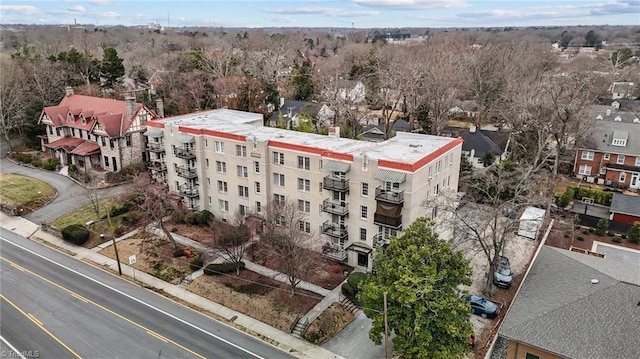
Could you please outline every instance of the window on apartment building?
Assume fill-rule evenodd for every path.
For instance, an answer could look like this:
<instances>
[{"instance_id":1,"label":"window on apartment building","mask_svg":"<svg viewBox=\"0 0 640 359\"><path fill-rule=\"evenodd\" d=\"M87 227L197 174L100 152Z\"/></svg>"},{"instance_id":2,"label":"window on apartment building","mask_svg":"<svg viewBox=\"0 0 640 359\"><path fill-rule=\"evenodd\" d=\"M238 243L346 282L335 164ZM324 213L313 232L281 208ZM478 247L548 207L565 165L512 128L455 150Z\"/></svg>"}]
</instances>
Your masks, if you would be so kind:
<instances>
[{"instance_id":1,"label":"window on apartment building","mask_svg":"<svg viewBox=\"0 0 640 359\"><path fill-rule=\"evenodd\" d=\"M249 190L247 186L238 185L238 195L241 197L248 198L249 196Z\"/></svg>"},{"instance_id":2,"label":"window on apartment building","mask_svg":"<svg viewBox=\"0 0 640 359\"><path fill-rule=\"evenodd\" d=\"M368 216L368 207L366 206L361 206L361 217L362 219L366 219Z\"/></svg>"},{"instance_id":3,"label":"window on apartment building","mask_svg":"<svg viewBox=\"0 0 640 359\"><path fill-rule=\"evenodd\" d=\"M228 191L228 184L227 182L218 180L217 182L218 184L218 191L223 193L227 193Z\"/></svg>"},{"instance_id":4,"label":"window on apartment building","mask_svg":"<svg viewBox=\"0 0 640 359\"><path fill-rule=\"evenodd\" d=\"M261 187L260 182L255 182L254 185L255 190L256 194L260 194L261 192Z\"/></svg>"},{"instance_id":5,"label":"window on apartment building","mask_svg":"<svg viewBox=\"0 0 640 359\"><path fill-rule=\"evenodd\" d=\"M361 186L361 195L366 197L367 195L368 197L368 183L362 183Z\"/></svg>"},{"instance_id":6,"label":"window on apartment building","mask_svg":"<svg viewBox=\"0 0 640 359\"><path fill-rule=\"evenodd\" d=\"M438 207L436 206L432 208L431 213L431 218L432 220L437 218L438 211Z\"/></svg>"},{"instance_id":7,"label":"window on apartment building","mask_svg":"<svg viewBox=\"0 0 640 359\"><path fill-rule=\"evenodd\" d=\"M132 145L132 140L131 135L127 135L126 137L125 135L125 142L127 147L131 147Z\"/></svg>"},{"instance_id":8,"label":"window on apartment building","mask_svg":"<svg viewBox=\"0 0 640 359\"><path fill-rule=\"evenodd\" d=\"M215 152L220 153L224 153L224 143L219 141L214 141L214 146Z\"/></svg>"},{"instance_id":9,"label":"window on apartment building","mask_svg":"<svg viewBox=\"0 0 640 359\"><path fill-rule=\"evenodd\" d=\"M304 221L299 221L299 230L306 233L310 233L310 230L311 226L310 222Z\"/></svg>"},{"instance_id":10,"label":"window on apartment building","mask_svg":"<svg viewBox=\"0 0 640 359\"><path fill-rule=\"evenodd\" d=\"M273 163L275 164L284 165L284 153L274 151L273 154Z\"/></svg>"},{"instance_id":11,"label":"window on apartment building","mask_svg":"<svg viewBox=\"0 0 640 359\"><path fill-rule=\"evenodd\" d=\"M207 170L209 167L209 160L210 159L206 158L206 166Z\"/></svg>"},{"instance_id":12,"label":"window on apartment building","mask_svg":"<svg viewBox=\"0 0 640 359\"><path fill-rule=\"evenodd\" d=\"M604 167L600 167L599 172L601 175L605 175L607 170L607 168L603 166Z\"/></svg>"},{"instance_id":13,"label":"window on apartment building","mask_svg":"<svg viewBox=\"0 0 640 359\"><path fill-rule=\"evenodd\" d=\"M298 161L298 167L299 169L310 170L310 159L309 157L299 156L297 157Z\"/></svg>"},{"instance_id":14,"label":"window on apartment building","mask_svg":"<svg viewBox=\"0 0 640 359\"><path fill-rule=\"evenodd\" d=\"M593 160L594 156L594 152L590 151L582 151L581 159L584 160Z\"/></svg>"},{"instance_id":15,"label":"window on apartment building","mask_svg":"<svg viewBox=\"0 0 640 359\"><path fill-rule=\"evenodd\" d=\"M618 154L616 163L619 164L624 164L625 158L625 156L623 155L619 155Z\"/></svg>"},{"instance_id":16,"label":"window on apartment building","mask_svg":"<svg viewBox=\"0 0 640 359\"><path fill-rule=\"evenodd\" d=\"M454 162L453 161L453 153L450 153L449 156L450 157L449 160L449 166L453 166Z\"/></svg>"},{"instance_id":17,"label":"window on apartment building","mask_svg":"<svg viewBox=\"0 0 640 359\"><path fill-rule=\"evenodd\" d=\"M525 359L539 359L539 356L529 353L526 353Z\"/></svg>"},{"instance_id":18,"label":"window on apartment building","mask_svg":"<svg viewBox=\"0 0 640 359\"><path fill-rule=\"evenodd\" d=\"M436 162L436 167L435 174L438 175L440 173L442 165L441 160L438 160L437 164Z\"/></svg>"},{"instance_id":19,"label":"window on apartment building","mask_svg":"<svg viewBox=\"0 0 640 359\"><path fill-rule=\"evenodd\" d=\"M260 173L260 163L258 161L254 161L254 172L256 173Z\"/></svg>"},{"instance_id":20,"label":"window on apartment building","mask_svg":"<svg viewBox=\"0 0 640 359\"><path fill-rule=\"evenodd\" d=\"M275 203L279 205L283 205L285 203L286 199L284 195L276 194L274 194L274 199Z\"/></svg>"},{"instance_id":21,"label":"window on apartment building","mask_svg":"<svg viewBox=\"0 0 640 359\"><path fill-rule=\"evenodd\" d=\"M241 157L246 157L247 155L247 150L246 146L242 145L236 145L236 156Z\"/></svg>"},{"instance_id":22,"label":"window on apartment building","mask_svg":"<svg viewBox=\"0 0 640 359\"><path fill-rule=\"evenodd\" d=\"M436 196L439 194L439 184L436 184L434 187L433 191L433 195Z\"/></svg>"},{"instance_id":23,"label":"window on apartment building","mask_svg":"<svg viewBox=\"0 0 640 359\"><path fill-rule=\"evenodd\" d=\"M237 168L237 173L238 177L245 178L249 177L248 176L248 170L246 166L242 166L238 165Z\"/></svg>"},{"instance_id":24,"label":"window on apartment building","mask_svg":"<svg viewBox=\"0 0 640 359\"><path fill-rule=\"evenodd\" d=\"M261 202L257 201L255 205L256 211L256 212L260 213L261 211Z\"/></svg>"},{"instance_id":25,"label":"window on apartment building","mask_svg":"<svg viewBox=\"0 0 640 359\"><path fill-rule=\"evenodd\" d=\"M447 167L449 162L449 156L445 156L444 159L444 167Z\"/></svg>"},{"instance_id":26,"label":"window on apartment building","mask_svg":"<svg viewBox=\"0 0 640 359\"><path fill-rule=\"evenodd\" d=\"M298 190L308 192L310 191L310 180L301 178L298 178Z\"/></svg>"},{"instance_id":27,"label":"window on apartment building","mask_svg":"<svg viewBox=\"0 0 640 359\"><path fill-rule=\"evenodd\" d=\"M310 213L311 205L309 201L302 200L298 200L298 209L300 212L309 213Z\"/></svg>"},{"instance_id":28,"label":"window on apartment building","mask_svg":"<svg viewBox=\"0 0 640 359\"><path fill-rule=\"evenodd\" d=\"M73 137L75 137L76 133L75 132L75 128L71 128L71 132Z\"/></svg>"},{"instance_id":29,"label":"window on apartment building","mask_svg":"<svg viewBox=\"0 0 640 359\"><path fill-rule=\"evenodd\" d=\"M110 142L110 148L113 149L115 148L115 141L114 139L110 139L109 144Z\"/></svg>"},{"instance_id":30,"label":"window on apartment building","mask_svg":"<svg viewBox=\"0 0 640 359\"><path fill-rule=\"evenodd\" d=\"M581 175L591 175L591 173L592 167L587 165L580 165L578 174L579 173Z\"/></svg>"},{"instance_id":31,"label":"window on apartment building","mask_svg":"<svg viewBox=\"0 0 640 359\"><path fill-rule=\"evenodd\" d=\"M240 204L239 207L239 211L240 215L245 216L249 213L249 211L248 206Z\"/></svg>"},{"instance_id":32,"label":"window on apartment building","mask_svg":"<svg viewBox=\"0 0 640 359\"><path fill-rule=\"evenodd\" d=\"M368 267L369 255L365 253L362 253L358 252L357 255L357 265L363 267Z\"/></svg>"},{"instance_id":33,"label":"window on apartment building","mask_svg":"<svg viewBox=\"0 0 640 359\"><path fill-rule=\"evenodd\" d=\"M219 173L225 173L227 172L226 163L227 162L217 161L216 162L216 171Z\"/></svg>"},{"instance_id":34,"label":"window on apartment building","mask_svg":"<svg viewBox=\"0 0 640 359\"><path fill-rule=\"evenodd\" d=\"M104 156L104 163L105 167L109 167L109 158L108 156Z\"/></svg>"},{"instance_id":35,"label":"window on apartment building","mask_svg":"<svg viewBox=\"0 0 640 359\"><path fill-rule=\"evenodd\" d=\"M367 230L364 228L360 228L360 239L361 241L365 241L367 240L366 236L367 238Z\"/></svg>"},{"instance_id":36,"label":"window on apartment building","mask_svg":"<svg viewBox=\"0 0 640 359\"><path fill-rule=\"evenodd\" d=\"M104 136L101 136L101 145L104 147L106 147L106 140ZM59 133L58 134L59 136Z\"/></svg>"},{"instance_id":37,"label":"window on apartment building","mask_svg":"<svg viewBox=\"0 0 640 359\"><path fill-rule=\"evenodd\" d=\"M208 196L208 203L211 204L212 202L212 197L210 196Z\"/></svg>"},{"instance_id":38,"label":"window on apartment building","mask_svg":"<svg viewBox=\"0 0 640 359\"><path fill-rule=\"evenodd\" d=\"M447 176L447 178L446 187L449 188L450 186L450 176Z\"/></svg>"},{"instance_id":39,"label":"window on apartment building","mask_svg":"<svg viewBox=\"0 0 640 359\"><path fill-rule=\"evenodd\" d=\"M637 156L635 161L635 165L636 167L640 167L640 156Z\"/></svg>"},{"instance_id":40,"label":"window on apartment building","mask_svg":"<svg viewBox=\"0 0 640 359\"><path fill-rule=\"evenodd\" d=\"M273 174L273 180L275 185L281 186L285 186L285 178L284 174L274 173Z\"/></svg>"},{"instance_id":41,"label":"window on apartment building","mask_svg":"<svg viewBox=\"0 0 640 359\"><path fill-rule=\"evenodd\" d=\"M207 183L209 187L211 184L211 180L208 176L207 179Z\"/></svg>"},{"instance_id":42,"label":"window on apartment building","mask_svg":"<svg viewBox=\"0 0 640 359\"><path fill-rule=\"evenodd\" d=\"M228 201L224 200L219 200L219 210L223 212L228 212L229 210L229 205Z\"/></svg>"},{"instance_id":43,"label":"window on apartment building","mask_svg":"<svg viewBox=\"0 0 640 359\"><path fill-rule=\"evenodd\" d=\"M619 182L625 182L626 180L626 174L625 172L621 172L619 176Z\"/></svg>"},{"instance_id":44,"label":"window on apartment building","mask_svg":"<svg viewBox=\"0 0 640 359\"><path fill-rule=\"evenodd\" d=\"M208 140L206 139L204 139L204 147L207 148L208 148Z\"/></svg>"},{"instance_id":45,"label":"window on apartment building","mask_svg":"<svg viewBox=\"0 0 640 359\"><path fill-rule=\"evenodd\" d=\"M605 153L603 156L603 159L606 160L610 160L610 155L609 153Z\"/></svg>"}]
</instances>

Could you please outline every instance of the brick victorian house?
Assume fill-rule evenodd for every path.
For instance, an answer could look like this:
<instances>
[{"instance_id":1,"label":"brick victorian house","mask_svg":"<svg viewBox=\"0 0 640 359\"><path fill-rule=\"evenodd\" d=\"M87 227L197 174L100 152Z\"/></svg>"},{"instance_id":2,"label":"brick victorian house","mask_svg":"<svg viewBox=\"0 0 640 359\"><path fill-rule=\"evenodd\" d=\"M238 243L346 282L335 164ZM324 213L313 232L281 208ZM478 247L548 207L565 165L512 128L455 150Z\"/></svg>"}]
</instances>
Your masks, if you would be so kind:
<instances>
[{"instance_id":1,"label":"brick victorian house","mask_svg":"<svg viewBox=\"0 0 640 359\"><path fill-rule=\"evenodd\" d=\"M155 112L136 102L134 97L128 95L124 101L75 94L71 87L67 87L65 96L57 106L50 106L43 109L39 122L46 126L46 135L40 136L43 154L51 158L57 158L63 166L73 164L80 169L92 169L110 171L117 171L128 165L145 160L145 139L143 134L146 129L146 122L159 117ZM162 113L160 101L158 112Z\"/></svg>"},{"instance_id":2,"label":"brick victorian house","mask_svg":"<svg viewBox=\"0 0 640 359\"><path fill-rule=\"evenodd\" d=\"M587 182L635 190L640 189L640 120L639 115L633 112L618 111L619 105L614 101L611 106L596 106L593 115L595 119L595 127L588 144L578 149L575 157L573 173L578 178L583 179Z\"/></svg>"}]
</instances>

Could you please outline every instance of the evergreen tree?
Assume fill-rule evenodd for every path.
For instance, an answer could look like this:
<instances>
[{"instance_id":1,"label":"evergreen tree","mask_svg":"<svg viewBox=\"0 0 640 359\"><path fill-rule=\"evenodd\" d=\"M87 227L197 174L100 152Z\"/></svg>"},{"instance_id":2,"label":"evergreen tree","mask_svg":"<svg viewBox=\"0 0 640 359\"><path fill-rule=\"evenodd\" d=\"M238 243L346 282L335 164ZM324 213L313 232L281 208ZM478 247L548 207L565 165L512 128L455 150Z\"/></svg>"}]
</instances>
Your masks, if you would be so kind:
<instances>
[{"instance_id":1,"label":"evergreen tree","mask_svg":"<svg viewBox=\"0 0 640 359\"><path fill-rule=\"evenodd\" d=\"M100 66L100 74L105 80L103 87L112 87L118 78L122 77L125 73L125 69L123 63L123 59L118 56L116 49L110 47L104 48L103 59Z\"/></svg>"},{"instance_id":2,"label":"evergreen tree","mask_svg":"<svg viewBox=\"0 0 640 359\"><path fill-rule=\"evenodd\" d=\"M311 99L314 92L314 87L312 79L313 67L311 63L308 59L305 59L300 66L297 62L294 65L292 72L293 76L292 81L294 88L294 100L307 101Z\"/></svg>"}]
</instances>

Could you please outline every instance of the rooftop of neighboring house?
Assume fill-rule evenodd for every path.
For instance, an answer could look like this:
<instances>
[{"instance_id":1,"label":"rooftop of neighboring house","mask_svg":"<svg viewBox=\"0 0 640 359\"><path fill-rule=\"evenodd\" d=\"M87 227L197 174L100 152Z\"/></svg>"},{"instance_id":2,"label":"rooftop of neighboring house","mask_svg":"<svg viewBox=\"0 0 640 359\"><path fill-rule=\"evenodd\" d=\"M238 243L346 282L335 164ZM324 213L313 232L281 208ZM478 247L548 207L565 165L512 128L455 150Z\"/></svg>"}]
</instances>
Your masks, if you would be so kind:
<instances>
[{"instance_id":1,"label":"rooftop of neighboring house","mask_svg":"<svg viewBox=\"0 0 640 359\"><path fill-rule=\"evenodd\" d=\"M358 83L361 83L361 81L357 80L349 80L343 79L338 81L338 88L345 89L351 89L355 88Z\"/></svg>"},{"instance_id":2,"label":"rooftop of neighboring house","mask_svg":"<svg viewBox=\"0 0 640 359\"><path fill-rule=\"evenodd\" d=\"M381 141L384 139L385 125L381 124L382 125L372 125L364 126L361 133L361 138L364 140L368 140ZM391 129L392 132L410 132L410 126L409 122L403 119L399 119L392 122Z\"/></svg>"},{"instance_id":3,"label":"rooftop of neighboring house","mask_svg":"<svg viewBox=\"0 0 640 359\"><path fill-rule=\"evenodd\" d=\"M413 165L435 151L444 147L452 148L463 140L459 139L401 132L393 138L379 143L287 130L277 128L251 125L247 123L256 123L256 118L262 119L260 114L224 109L218 109L198 113L155 120L148 123L149 126L176 126L180 126L195 130L207 130L225 133L249 140L254 139L261 142L272 141L300 146L313 151L327 151L361 158L366 154L369 159L378 160L385 160ZM421 162L420 166L425 164Z\"/></svg>"},{"instance_id":4,"label":"rooftop of neighboring house","mask_svg":"<svg viewBox=\"0 0 640 359\"><path fill-rule=\"evenodd\" d=\"M614 192L610 208L610 212L630 215L640 217L640 196L629 195L625 194L619 193Z\"/></svg>"},{"instance_id":5,"label":"rooftop of neighboring house","mask_svg":"<svg viewBox=\"0 0 640 359\"><path fill-rule=\"evenodd\" d=\"M292 118L302 113L304 113L311 117L315 117L318 113L324 104L312 102L292 100L284 100L278 111L273 113L269 120L274 121L278 119L281 114L284 118L290 117Z\"/></svg>"},{"instance_id":6,"label":"rooftop of neighboring house","mask_svg":"<svg viewBox=\"0 0 640 359\"><path fill-rule=\"evenodd\" d=\"M485 153L489 152L497 156L503 155L502 154L507 145L509 134L508 132L500 131L495 131L480 129L473 130L468 128L448 127L443 130L442 134L452 137L461 137L465 140L461 149L466 152L474 151L477 158L483 157Z\"/></svg>"},{"instance_id":7,"label":"rooftop of neighboring house","mask_svg":"<svg viewBox=\"0 0 640 359\"><path fill-rule=\"evenodd\" d=\"M596 107L603 110L610 109L613 111L634 112L640 112L640 100L624 99L597 98L596 102L597 106ZM605 107L599 107L603 105Z\"/></svg>"},{"instance_id":8,"label":"rooftop of neighboring house","mask_svg":"<svg viewBox=\"0 0 640 359\"><path fill-rule=\"evenodd\" d=\"M637 331L640 326L640 266L634 265L543 245L509 310L499 331L500 336L568 358L592 359L603 358L633 358L640 352L640 342Z\"/></svg>"},{"instance_id":9,"label":"rooftop of neighboring house","mask_svg":"<svg viewBox=\"0 0 640 359\"><path fill-rule=\"evenodd\" d=\"M593 132L592 132L590 141L582 148L592 149L600 152L630 155L640 155L640 120L639 115L631 112L626 112L616 111L607 106L594 106L591 115L595 119ZM614 140L624 140L622 146L619 141L615 141L618 145L614 145Z\"/></svg>"},{"instance_id":10,"label":"rooftop of neighboring house","mask_svg":"<svg viewBox=\"0 0 640 359\"><path fill-rule=\"evenodd\" d=\"M58 105L45 107L43 111L51 120L56 127L64 126L89 130L93 127L96 120L110 137L118 137L123 135L134 120L134 116L127 116L127 101L119 100L75 94L68 88L68 92ZM140 103L135 103L135 114L144 106Z\"/></svg>"}]
</instances>

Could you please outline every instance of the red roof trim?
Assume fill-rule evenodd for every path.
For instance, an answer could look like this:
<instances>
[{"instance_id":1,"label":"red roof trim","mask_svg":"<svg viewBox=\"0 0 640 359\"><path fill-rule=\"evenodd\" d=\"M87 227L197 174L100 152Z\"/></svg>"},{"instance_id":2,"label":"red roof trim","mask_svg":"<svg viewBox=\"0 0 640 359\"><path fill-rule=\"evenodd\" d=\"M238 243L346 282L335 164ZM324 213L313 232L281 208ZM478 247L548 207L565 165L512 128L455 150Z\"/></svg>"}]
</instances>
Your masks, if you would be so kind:
<instances>
[{"instance_id":1,"label":"red roof trim","mask_svg":"<svg viewBox=\"0 0 640 359\"><path fill-rule=\"evenodd\" d=\"M148 121L146 124L147 127L162 128L166 127L165 126L164 123L155 121Z\"/></svg>"},{"instance_id":2,"label":"red roof trim","mask_svg":"<svg viewBox=\"0 0 640 359\"><path fill-rule=\"evenodd\" d=\"M378 160L378 167L384 167L393 169L409 171L414 172L423 167L437 158L448 152L463 143L463 139L459 137L452 141L432 152L428 154L424 157L417 161L412 164L405 163L385 160Z\"/></svg>"},{"instance_id":3,"label":"red roof trim","mask_svg":"<svg viewBox=\"0 0 640 359\"><path fill-rule=\"evenodd\" d=\"M324 157L342 160L349 161L353 161L353 155L349 154L340 153L324 149L313 147L270 140L267 144L271 147L274 147L315 154Z\"/></svg>"},{"instance_id":4,"label":"red roof trim","mask_svg":"<svg viewBox=\"0 0 640 359\"><path fill-rule=\"evenodd\" d=\"M246 136L242 135L233 134L224 132L206 129L195 130L193 129L188 129L192 131L198 131L196 132L189 132L196 134L200 133L204 135L207 135L216 137L229 139L239 141L246 142ZM189 128L184 128L187 129Z\"/></svg>"}]
</instances>

